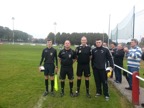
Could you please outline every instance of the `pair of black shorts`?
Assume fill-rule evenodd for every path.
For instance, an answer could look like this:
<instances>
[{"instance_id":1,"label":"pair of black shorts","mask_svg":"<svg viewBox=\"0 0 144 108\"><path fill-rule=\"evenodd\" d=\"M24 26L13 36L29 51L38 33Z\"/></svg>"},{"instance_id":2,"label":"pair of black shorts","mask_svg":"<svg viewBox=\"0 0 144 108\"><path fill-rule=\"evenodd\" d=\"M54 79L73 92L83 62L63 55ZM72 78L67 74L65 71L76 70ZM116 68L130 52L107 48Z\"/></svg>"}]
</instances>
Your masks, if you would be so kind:
<instances>
[{"instance_id":1,"label":"pair of black shorts","mask_svg":"<svg viewBox=\"0 0 144 108\"><path fill-rule=\"evenodd\" d=\"M87 77L91 76L90 75L90 65L88 64L77 64L77 76L81 77L83 74L84 71L84 76Z\"/></svg>"},{"instance_id":2,"label":"pair of black shorts","mask_svg":"<svg viewBox=\"0 0 144 108\"><path fill-rule=\"evenodd\" d=\"M50 75L48 76L54 76L55 65L53 64L44 64L44 69L45 67L44 74L46 76Z\"/></svg>"},{"instance_id":3,"label":"pair of black shorts","mask_svg":"<svg viewBox=\"0 0 144 108\"><path fill-rule=\"evenodd\" d=\"M60 78L61 80L65 80L67 74L69 80L73 80L74 78L73 71L73 67L61 67L60 74Z\"/></svg>"}]
</instances>

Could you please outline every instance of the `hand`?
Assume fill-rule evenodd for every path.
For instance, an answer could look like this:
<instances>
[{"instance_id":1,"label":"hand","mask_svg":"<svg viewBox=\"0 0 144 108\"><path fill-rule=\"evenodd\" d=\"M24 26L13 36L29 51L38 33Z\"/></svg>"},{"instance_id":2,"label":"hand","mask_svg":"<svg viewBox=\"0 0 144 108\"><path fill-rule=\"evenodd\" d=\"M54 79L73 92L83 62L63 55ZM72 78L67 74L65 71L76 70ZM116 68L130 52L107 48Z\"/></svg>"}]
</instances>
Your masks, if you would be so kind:
<instances>
[{"instance_id":1,"label":"hand","mask_svg":"<svg viewBox=\"0 0 144 108\"><path fill-rule=\"evenodd\" d=\"M127 52L125 53L129 52L128 48L126 46L124 49L124 52Z\"/></svg>"}]
</instances>

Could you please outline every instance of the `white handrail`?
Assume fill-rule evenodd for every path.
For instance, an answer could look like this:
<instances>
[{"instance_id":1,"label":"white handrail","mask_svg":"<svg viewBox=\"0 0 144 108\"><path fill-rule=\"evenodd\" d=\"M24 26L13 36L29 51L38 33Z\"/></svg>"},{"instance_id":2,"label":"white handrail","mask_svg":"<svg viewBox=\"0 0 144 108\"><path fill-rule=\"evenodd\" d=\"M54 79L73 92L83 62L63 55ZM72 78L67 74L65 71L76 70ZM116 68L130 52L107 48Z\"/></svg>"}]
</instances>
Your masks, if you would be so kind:
<instances>
[{"instance_id":1,"label":"white handrail","mask_svg":"<svg viewBox=\"0 0 144 108\"><path fill-rule=\"evenodd\" d=\"M123 70L128 73L132 75L133 74L129 71L115 64L114 65L122 70ZM144 81L144 78L140 77L141 76L136 75L136 79L137 78L140 80Z\"/></svg>"}]
</instances>

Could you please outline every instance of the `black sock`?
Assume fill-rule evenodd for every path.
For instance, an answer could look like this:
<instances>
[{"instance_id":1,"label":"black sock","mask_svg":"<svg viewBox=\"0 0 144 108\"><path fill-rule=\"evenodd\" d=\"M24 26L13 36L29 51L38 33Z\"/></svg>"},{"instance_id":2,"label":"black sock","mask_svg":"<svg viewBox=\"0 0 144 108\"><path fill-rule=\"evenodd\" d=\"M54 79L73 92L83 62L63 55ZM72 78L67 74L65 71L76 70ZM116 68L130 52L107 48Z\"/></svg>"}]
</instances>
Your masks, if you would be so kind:
<instances>
[{"instance_id":1,"label":"black sock","mask_svg":"<svg viewBox=\"0 0 144 108\"><path fill-rule=\"evenodd\" d=\"M70 93L72 93L73 86L73 82L69 82L70 89Z\"/></svg>"},{"instance_id":2,"label":"black sock","mask_svg":"<svg viewBox=\"0 0 144 108\"><path fill-rule=\"evenodd\" d=\"M89 80L85 80L86 92L89 93Z\"/></svg>"},{"instance_id":3,"label":"black sock","mask_svg":"<svg viewBox=\"0 0 144 108\"><path fill-rule=\"evenodd\" d=\"M79 92L80 91L81 79L77 79L77 91Z\"/></svg>"},{"instance_id":4,"label":"black sock","mask_svg":"<svg viewBox=\"0 0 144 108\"><path fill-rule=\"evenodd\" d=\"M46 90L48 93L48 79L45 79L45 84Z\"/></svg>"},{"instance_id":5,"label":"black sock","mask_svg":"<svg viewBox=\"0 0 144 108\"><path fill-rule=\"evenodd\" d=\"M64 89L65 83L64 81L61 81L61 92L64 93Z\"/></svg>"},{"instance_id":6,"label":"black sock","mask_svg":"<svg viewBox=\"0 0 144 108\"><path fill-rule=\"evenodd\" d=\"M53 92L54 88L54 80L51 80L51 92Z\"/></svg>"}]
</instances>

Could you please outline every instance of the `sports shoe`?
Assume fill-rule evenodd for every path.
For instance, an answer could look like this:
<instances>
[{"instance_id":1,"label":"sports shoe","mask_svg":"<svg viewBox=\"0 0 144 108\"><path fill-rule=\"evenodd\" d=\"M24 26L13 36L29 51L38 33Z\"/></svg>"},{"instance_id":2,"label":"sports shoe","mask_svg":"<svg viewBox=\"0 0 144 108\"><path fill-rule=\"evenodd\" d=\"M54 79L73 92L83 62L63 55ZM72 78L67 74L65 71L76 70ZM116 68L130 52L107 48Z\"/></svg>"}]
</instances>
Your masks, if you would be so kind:
<instances>
[{"instance_id":1,"label":"sports shoe","mask_svg":"<svg viewBox=\"0 0 144 108\"><path fill-rule=\"evenodd\" d=\"M141 104L142 108L144 108L144 103Z\"/></svg>"},{"instance_id":2,"label":"sports shoe","mask_svg":"<svg viewBox=\"0 0 144 108\"><path fill-rule=\"evenodd\" d=\"M54 92L52 92L50 93L53 98L55 96Z\"/></svg>"},{"instance_id":3,"label":"sports shoe","mask_svg":"<svg viewBox=\"0 0 144 108\"><path fill-rule=\"evenodd\" d=\"M43 95L44 96L48 95L48 91L45 91Z\"/></svg>"},{"instance_id":4,"label":"sports shoe","mask_svg":"<svg viewBox=\"0 0 144 108\"><path fill-rule=\"evenodd\" d=\"M105 96L106 101L110 100L109 99L109 96Z\"/></svg>"},{"instance_id":5,"label":"sports shoe","mask_svg":"<svg viewBox=\"0 0 144 108\"><path fill-rule=\"evenodd\" d=\"M96 93L95 97L97 97L101 95L100 93Z\"/></svg>"},{"instance_id":6,"label":"sports shoe","mask_svg":"<svg viewBox=\"0 0 144 108\"><path fill-rule=\"evenodd\" d=\"M64 95L63 91L62 93L61 91L60 96L63 97Z\"/></svg>"},{"instance_id":7,"label":"sports shoe","mask_svg":"<svg viewBox=\"0 0 144 108\"><path fill-rule=\"evenodd\" d=\"M88 93L85 95L89 98L91 98L91 95Z\"/></svg>"},{"instance_id":8,"label":"sports shoe","mask_svg":"<svg viewBox=\"0 0 144 108\"><path fill-rule=\"evenodd\" d=\"M72 91L70 94L71 97L74 97L74 95Z\"/></svg>"},{"instance_id":9,"label":"sports shoe","mask_svg":"<svg viewBox=\"0 0 144 108\"><path fill-rule=\"evenodd\" d=\"M77 97L79 96L79 92L77 90L76 93L75 92L74 96Z\"/></svg>"},{"instance_id":10,"label":"sports shoe","mask_svg":"<svg viewBox=\"0 0 144 108\"><path fill-rule=\"evenodd\" d=\"M129 90L133 90L132 89L131 87L125 87L125 89Z\"/></svg>"}]
</instances>

